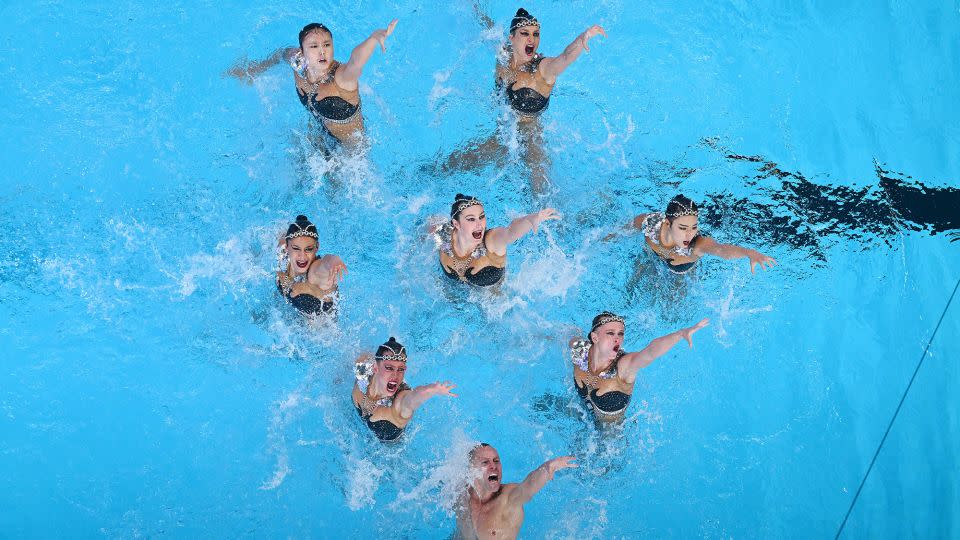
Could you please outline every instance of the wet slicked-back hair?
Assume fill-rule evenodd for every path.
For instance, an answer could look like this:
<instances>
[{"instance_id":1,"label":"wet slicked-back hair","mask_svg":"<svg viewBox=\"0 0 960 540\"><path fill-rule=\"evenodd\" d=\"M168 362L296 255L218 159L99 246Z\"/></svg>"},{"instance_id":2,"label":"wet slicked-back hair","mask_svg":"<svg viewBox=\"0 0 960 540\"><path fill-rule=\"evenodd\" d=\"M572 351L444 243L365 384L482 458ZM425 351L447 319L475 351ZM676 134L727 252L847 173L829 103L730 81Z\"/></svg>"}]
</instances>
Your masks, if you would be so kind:
<instances>
[{"instance_id":1,"label":"wet slicked-back hair","mask_svg":"<svg viewBox=\"0 0 960 540\"><path fill-rule=\"evenodd\" d=\"M311 23L303 27L303 28L299 33L299 42L301 49L303 45L303 42L307 35L315 30L320 30L324 31L329 34L331 38L333 37L331 31L324 25L320 23Z\"/></svg>"}]
</instances>

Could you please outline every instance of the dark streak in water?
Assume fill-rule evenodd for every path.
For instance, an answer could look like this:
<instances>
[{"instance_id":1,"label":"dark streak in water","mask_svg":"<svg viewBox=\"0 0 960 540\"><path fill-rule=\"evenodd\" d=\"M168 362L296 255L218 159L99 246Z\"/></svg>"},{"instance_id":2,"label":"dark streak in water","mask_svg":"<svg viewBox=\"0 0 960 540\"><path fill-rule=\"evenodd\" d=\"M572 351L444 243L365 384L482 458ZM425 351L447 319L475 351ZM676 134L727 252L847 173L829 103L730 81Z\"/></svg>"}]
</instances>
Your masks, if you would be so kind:
<instances>
[{"instance_id":1,"label":"dark streak in water","mask_svg":"<svg viewBox=\"0 0 960 540\"><path fill-rule=\"evenodd\" d=\"M927 186L907 175L887 170L875 163L875 170L879 181L876 185L859 188L819 184L808 179L802 173L783 171L777 164L762 157L735 153L720 147L715 140L705 140L703 144L722 152L727 160L757 165L756 174L742 176L744 181L770 198L766 203L722 193L709 195L701 219L710 228L738 226L750 234L765 237L771 242L808 249L816 259L825 260L822 242L830 238L852 238L868 249L877 239L889 246L903 230L930 232L931 236L946 232L951 242L960 240L960 188ZM763 181L779 180L781 184L771 186Z\"/></svg>"}]
</instances>

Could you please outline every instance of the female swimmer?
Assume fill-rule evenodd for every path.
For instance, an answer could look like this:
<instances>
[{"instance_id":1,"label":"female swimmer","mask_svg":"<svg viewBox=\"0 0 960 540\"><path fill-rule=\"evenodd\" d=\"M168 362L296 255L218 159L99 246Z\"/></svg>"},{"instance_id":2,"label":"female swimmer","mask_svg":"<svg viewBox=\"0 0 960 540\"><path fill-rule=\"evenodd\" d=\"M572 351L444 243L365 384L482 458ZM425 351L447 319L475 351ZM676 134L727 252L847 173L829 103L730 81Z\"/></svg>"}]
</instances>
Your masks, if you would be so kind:
<instances>
[{"instance_id":1,"label":"female swimmer","mask_svg":"<svg viewBox=\"0 0 960 540\"><path fill-rule=\"evenodd\" d=\"M358 358L355 369L356 379L352 394L353 403L358 413L373 433L382 441L394 441L400 438L416 410L433 396L442 395L457 397L451 391L455 386L448 383L435 383L411 389L404 381L405 372L407 367L407 356L405 348L391 336L388 341L379 347L373 356L367 354Z\"/></svg>"},{"instance_id":2,"label":"female swimmer","mask_svg":"<svg viewBox=\"0 0 960 540\"><path fill-rule=\"evenodd\" d=\"M330 254L317 258L318 236L316 228L305 215L299 215L294 223L290 224L281 242L287 261L286 271L277 271L276 282L279 292L296 308L304 314L314 315L332 312L336 307L338 284L347 270L345 265L339 256Z\"/></svg>"},{"instance_id":3,"label":"female swimmer","mask_svg":"<svg viewBox=\"0 0 960 540\"><path fill-rule=\"evenodd\" d=\"M396 18L384 29L376 30L353 50L347 63L342 64L334 59L333 33L323 24L309 23L299 33L299 48L287 48L279 49L266 59L258 62L241 62L227 73L243 80L252 81L254 77L284 59L291 65L298 96L304 107L311 112L329 134L341 143L355 145L360 139L364 128L358 82L364 67L378 44L385 52L385 40L392 32L397 22Z\"/></svg>"},{"instance_id":4,"label":"female swimmer","mask_svg":"<svg viewBox=\"0 0 960 540\"><path fill-rule=\"evenodd\" d=\"M621 349L625 334L624 318L609 312L603 312L593 319L587 341L576 337L569 342L574 381L577 392L584 401L594 411L596 419L602 421L612 421L622 418L631 398L638 371L666 353L683 338L692 346L692 335L708 324L709 319L703 319L695 325L655 339L641 351L628 354Z\"/></svg>"},{"instance_id":5,"label":"female swimmer","mask_svg":"<svg viewBox=\"0 0 960 540\"><path fill-rule=\"evenodd\" d=\"M499 227L487 230L483 203L474 197L457 194L450 211L450 220L438 228L435 232L439 247L440 264L445 274L452 279L483 287L495 285L501 282L505 274L507 246L531 231L536 232L542 221L560 219L555 209L549 208L513 220L508 227Z\"/></svg>"},{"instance_id":6,"label":"female swimmer","mask_svg":"<svg viewBox=\"0 0 960 540\"><path fill-rule=\"evenodd\" d=\"M677 195L669 203L664 213L657 212L637 215L628 227L640 230L643 234L650 250L660 258L671 272L679 274L685 273L692 269L703 255L707 254L719 256L725 259L748 258L752 273L758 264L763 270L776 264L776 260L755 250L730 244L721 244L708 237L700 235L698 225L699 208L693 201L682 195Z\"/></svg>"}]
</instances>

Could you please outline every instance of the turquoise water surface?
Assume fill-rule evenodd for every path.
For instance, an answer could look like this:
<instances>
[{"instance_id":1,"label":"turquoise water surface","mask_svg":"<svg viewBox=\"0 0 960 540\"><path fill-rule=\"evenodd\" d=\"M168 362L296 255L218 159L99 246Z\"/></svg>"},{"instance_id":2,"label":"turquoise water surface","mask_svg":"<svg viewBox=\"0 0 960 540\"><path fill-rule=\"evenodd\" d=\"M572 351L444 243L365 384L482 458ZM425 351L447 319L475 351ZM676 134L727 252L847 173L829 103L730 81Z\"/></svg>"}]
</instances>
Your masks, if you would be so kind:
<instances>
[{"instance_id":1,"label":"turquoise water surface","mask_svg":"<svg viewBox=\"0 0 960 540\"><path fill-rule=\"evenodd\" d=\"M560 473L527 506L523 538L814 538L835 536L921 355L930 349L842 533L849 538L948 538L960 536L957 441L960 437L960 299L944 310L960 275L960 109L960 10L955 2L898 3L576 2L525 4L542 23L541 51L554 56L591 23L608 31L559 79L542 120L552 188L533 195L512 128L501 129L509 160L466 172L440 173L436 164L469 141L494 133L504 112L491 98L494 58L516 4L481 3L500 28L484 30L469 3L400 2L276 3L8 3L0 6L3 183L0 189L0 430L0 529L9 537L449 537L467 448L482 440L499 448L506 481L518 481L547 458L573 453L581 467ZM288 68L276 67L248 86L221 74L242 57L263 58L277 47L295 45L298 29L316 19L333 29L338 58L394 17L400 20L384 54L375 52L360 82L370 148L363 155L325 154L312 146L309 116L297 100ZM641 373L625 422L611 431L597 430L578 402L564 346L602 309L627 317L627 350L639 350L655 337L710 316L692 351L680 345ZM549 205L564 216L510 247L507 280L497 291L466 291L447 282L422 231L430 216L445 214L457 191L482 198L491 227ZM419 411L399 446L374 441L349 402L353 359L394 335L411 353L407 382L453 381L461 397L431 400ZM754 247L779 259L777 268L751 276L746 262L706 259L692 276L677 279L650 262L638 236L602 240L638 213L660 209L679 191L702 204L702 229L718 240ZM321 251L339 254L348 266L336 322L306 322L277 296L274 281L277 235L301 212L318 224Z\"/></svg>"}]
</instances>

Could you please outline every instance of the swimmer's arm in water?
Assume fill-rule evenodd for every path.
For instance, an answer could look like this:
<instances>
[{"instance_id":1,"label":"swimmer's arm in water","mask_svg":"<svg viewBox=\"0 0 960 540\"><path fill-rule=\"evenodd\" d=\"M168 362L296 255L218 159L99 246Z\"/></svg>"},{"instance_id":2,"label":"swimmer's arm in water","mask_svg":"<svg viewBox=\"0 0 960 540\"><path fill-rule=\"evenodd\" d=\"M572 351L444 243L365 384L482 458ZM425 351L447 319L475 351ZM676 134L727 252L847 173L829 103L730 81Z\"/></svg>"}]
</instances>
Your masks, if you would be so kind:
<instances>
[{"instance_id":1,"label":"swimmer's arm in water","mask_svg":"<svg viewBox=\"0 0 960 540\"><path fill-rule=\"evenodd\" d=\"M619 360L617 375L625 382L629 384L633 382L639 369L646 367L655 360L669 351L682 340L686 340L692 349L692 335L709 324L709 319L705 318L693 326L679 330L653 340L649 345L639 352L626 354Z\"/></svg>"},{"instance_id":2,"label":"swimmer's arm in water","mask_svg":"<svg viewBox=\"0 0 960 540\"><path fill-rule=\"evenodd\" d=\"M643 222L649 214L645 213L637 216L630 222L623 226L622 228L608 234L607 236L603 238L603 241L609 241L622 234L629 234L641 229Z\"/></svg>"},{"instance_id":3,"label":"swimmer's arm in water","mask_svg":"<svg viewBox=\"0 0 960 540\"><path fill-rule=\"evenodd\" d=\"M322 272L327 272L329 276L332 276L334 283L341 281L347 272L347 268L345 264L339 256L332 254L328 254L315 260L308 271L308 281L315 284L320 281L318 274Z\"/></svg>"},{"instance_id":4,"label":"swimmer's arm in water","mask_svg":"<svg viewBox=\"0 0 960 540\"><path fill-rule=\"evenodd\" d=\"M243 57L237 63L224 73L225 76L231 76L237 78L250 85L254 81L255 77L266 71L283 60L289 61L300 49L292 46L287 48L279 48L266 58L260 61L250 61Z\"/></svg>"},{"instance_id":5,"label":"swimmer's arm in water","mask_svg":"<svg viewBox=\"0 0 960 540\"><path fill-rule=\"evenodd\" d=\"M385 53L385 39L391 35L398 21L394 18L385 29L377 29L369 37L354 48L347 63L335 73L336 83L345 90L354 90L365 66L378 44Z\"/></svg>"},{"instance_id":6,"label":"swimmer's arm in water","mask_svg":"<svg viewBox=\"0 0 960 540\"><path fill-rule=\"evenodd\" d=\"M552 208L546 208L536 213L531 214L513 220L507 228L500 227L489 230L487 234L487 248L499 255L506 253L506 247L531 231L536 232L542 222L548 220L561 219L556 210Z\"/></svg>"},{"instance_id":7,"label":"swimmer's arm in water","mask_svg":"<svg viewBox=\"0 0 960 540\"><path fill-rule=\"evenodd\" d=\"M580 56L581 52L585 50L589 52L588 40L598 35L606 36L605 30L600 25L594 25L587 29L568 45L563 52L558 57L546 58L541 61L540 68L544 79L548 84L553 84L556 78L564 71Z\"/></svg>"},{"instance_id":8,"label":"swimmer's arm in water","mask_svg":"<svg viewBox=\"0 0 960 540\"><path fill-rule=\"evenodd\" d=\"M533 496L537 493L545 486L547 482L553 479L555 473L561 469L577 467L574 456L563 456L549 460L527 475L527 476L509 495L511 504L522 506L531 500Z\"/></svg>"},{"instance_id":9,"label":"swimmer's arm in water","mask_svg":"<svg viewBox=\"0 0 960 540\"><path fill-rule=\"evenodd\" d=\"M437 382L432 384L420 386L408 391L401 393L395 403L396 410L402 418L409 419L418 408L430 398L439 395L445 395L451 397L457 397L457 394L452 393L452 389L456 386L448 382L442 383Z\"/></svg>"},{"instance_id":10,"label":"swimmer's arm in water","mask_svg":"<svg viewBox=\"0 0 960 540\"><path fill-rule=\"evenodd\" d=\"M693 250L695 255L709 254L718 256L725 259L749 258L751 272L755 274L755 269L758 264L764 270L776 264L776 260L755 250L731 244L721 244L708 237L701 237L695 245Z\"/></svg>"}]
</instances>

